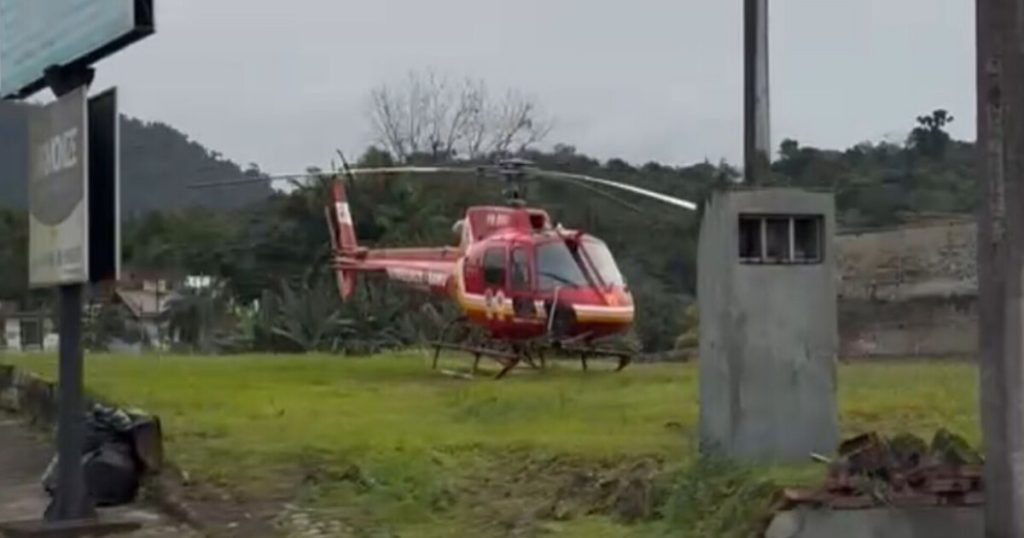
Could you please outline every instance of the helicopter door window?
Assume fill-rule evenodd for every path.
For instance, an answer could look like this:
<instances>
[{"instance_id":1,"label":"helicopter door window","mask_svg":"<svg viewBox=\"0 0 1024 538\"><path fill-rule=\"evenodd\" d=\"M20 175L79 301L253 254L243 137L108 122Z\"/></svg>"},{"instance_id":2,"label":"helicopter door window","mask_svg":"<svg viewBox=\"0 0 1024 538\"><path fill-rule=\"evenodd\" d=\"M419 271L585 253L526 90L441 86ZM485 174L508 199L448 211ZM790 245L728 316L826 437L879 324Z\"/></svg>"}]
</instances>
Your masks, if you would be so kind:
<instances>
[{"instance_id":1,"label":"helicopter door window","mask_svg":"<svg viewBox=\"0 0 1024 538\"><path fill-rule=\"evenodd\" d=\"M515 248L511 254L511 285L514 290L526 290L530 289L530 283L529 266L526 251L522 248Z\"/></svg>"},{"instance_id":2,"label":"helicopter door window","mask_svg":"<svg viewBox=\"0 0 1024 538\"><path fill-rule=\"evenodd\" d=\"M483 259L483 269L484 283L490 286L504 286L505 282L505 249L501 247L486 249Z\"/></svg>"}]
</instances>

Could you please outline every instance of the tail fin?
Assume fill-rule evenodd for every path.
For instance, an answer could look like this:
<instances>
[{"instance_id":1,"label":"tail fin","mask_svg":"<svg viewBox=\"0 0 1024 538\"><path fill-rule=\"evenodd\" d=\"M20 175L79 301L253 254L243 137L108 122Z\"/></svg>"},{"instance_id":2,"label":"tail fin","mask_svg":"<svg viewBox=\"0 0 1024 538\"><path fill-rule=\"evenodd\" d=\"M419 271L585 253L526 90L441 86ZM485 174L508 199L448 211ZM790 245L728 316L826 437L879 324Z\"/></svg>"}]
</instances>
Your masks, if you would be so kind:
<instances>
[{"instance_id":1,"label":"tail fin","mask_svg":"<svg viewBox=\"0 0 1024 538\"><path fill-rule=\"evenodd\" d=\"M337 179L332 179L329 189L330 203L325 212L327 217L333 250L338 257L353 256L358 247L351 214L345 190L341 181ZM354 271L336 267L336 274L338 289L342 299L346 299L351 295L354 285Z\"/></svg>"}]
</instances>

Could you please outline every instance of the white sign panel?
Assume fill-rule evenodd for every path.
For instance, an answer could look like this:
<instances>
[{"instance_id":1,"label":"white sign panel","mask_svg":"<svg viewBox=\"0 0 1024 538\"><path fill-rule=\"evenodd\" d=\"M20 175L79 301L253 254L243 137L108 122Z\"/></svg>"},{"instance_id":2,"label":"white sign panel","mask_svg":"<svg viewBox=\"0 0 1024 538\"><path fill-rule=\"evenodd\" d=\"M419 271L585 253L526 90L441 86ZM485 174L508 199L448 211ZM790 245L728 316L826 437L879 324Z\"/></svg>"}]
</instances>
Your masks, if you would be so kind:
<instances>
[{"instance_id":1,"label":"white sign panel","mask_svg":"<svg viewBox=\"0 0 1024 538\"><path fill-rule=\"evenodd\" d=\"M85 89L79 89L42 108L32 111L29 128L29 203L29 274L30 286L37 287L88 282L89 261L88 242L89 237L88 171L87 103Z\"/></svg>"},{"instance_id":2,"label":"white sign panel","mask_svg":"<svg viewBox=\"0 0 1024 538\"><path fill-rule=\"evenodd\" d=\"M44 71L51 66L65 66L78 62L89 64L153 32L152 0L0 0L0 97L30 93L41 88Z\"/></svg>"}]
</instances>

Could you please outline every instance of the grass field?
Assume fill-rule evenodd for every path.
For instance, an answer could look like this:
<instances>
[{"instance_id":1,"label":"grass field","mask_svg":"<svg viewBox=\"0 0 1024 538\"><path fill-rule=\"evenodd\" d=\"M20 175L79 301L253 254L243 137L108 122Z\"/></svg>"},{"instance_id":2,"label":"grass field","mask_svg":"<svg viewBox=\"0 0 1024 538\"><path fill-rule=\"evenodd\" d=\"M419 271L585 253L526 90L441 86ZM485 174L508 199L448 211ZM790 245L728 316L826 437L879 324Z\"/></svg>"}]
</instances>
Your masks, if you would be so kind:
<instances>
[{"instance_id":1,"label":"grass field","mask_svg":"<svg viewBox=\"0 0 1024 538\"><path fill-rule=\"evenodd\" d=\"M170 458L199 481L217 485L248 499L287 499L305 508L317 518L342 521L352 536L662 536L741 535L778 484L804 482L819 477L820 467L741 469L695 463L696 365L634 366L619 374L558 369L542 373L525 372L502 381L452 379L428 370L426 356L411 352L390 357L346 358L319 356L88 356L86 369L88 390L114 402L141 407L162 416ZM980 435L976 418L976 376L973 366L963 362L899 362L846 364L840 367L840 404L843 433L909 431L928 436L941 426L963 434L976 443ZM0 356L1 360L51 377L55 359L41 356Z\"/></svg>"}]
</instances>

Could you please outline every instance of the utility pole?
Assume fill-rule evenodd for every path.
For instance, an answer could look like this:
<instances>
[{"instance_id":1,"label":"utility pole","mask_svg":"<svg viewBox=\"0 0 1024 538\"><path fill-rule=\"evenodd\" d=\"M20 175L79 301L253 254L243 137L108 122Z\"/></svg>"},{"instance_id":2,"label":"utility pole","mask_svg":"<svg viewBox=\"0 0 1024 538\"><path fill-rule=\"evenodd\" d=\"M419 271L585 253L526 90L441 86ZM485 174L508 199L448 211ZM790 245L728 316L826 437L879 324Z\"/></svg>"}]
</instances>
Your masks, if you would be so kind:
<instances>
[{"instance_id":1,"label":"utility pole","mask_svg":"<svg viewBox=\"0 0 1024 538\"><path fill-rule=\"evenodd\" d=\"M744 173L746 182L754 185L765 182L770 172L771 152L770 127L769 44L768 0L744 0Z\"/></svg>"},{"instance_id":2,"label":"utility pole","mask_svg":"<svg viewBox=\"0 0 1024 538\"><path fill-rule=\"evenodd\" d=\"M980 362L979 389L985 456L985 538L1015 538L1024 536L1024 297L1021 290L1024 285L1024 6L1018 0L976 0L978 162L983 184L983 196L978 219L979 337Z\"/></svg>"}]
</instances>

